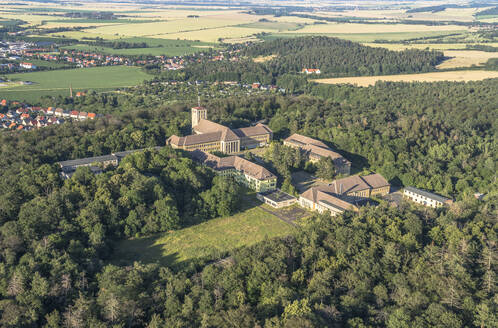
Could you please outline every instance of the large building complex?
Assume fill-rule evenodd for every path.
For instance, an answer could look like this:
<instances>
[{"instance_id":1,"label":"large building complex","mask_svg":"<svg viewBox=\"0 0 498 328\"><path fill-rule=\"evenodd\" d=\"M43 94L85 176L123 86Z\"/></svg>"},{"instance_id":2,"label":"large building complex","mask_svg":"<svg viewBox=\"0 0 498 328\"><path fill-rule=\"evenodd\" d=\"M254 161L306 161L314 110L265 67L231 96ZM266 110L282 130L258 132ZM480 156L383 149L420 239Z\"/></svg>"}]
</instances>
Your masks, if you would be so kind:
<instances>
[{"instance_id":1,"label":"large building complex","mask_svg":"<svg viewBox=\"0 0 498 328\"><path fill-rule=\"evenodd\" d=\"M323 157L327 157L331 158L334 164L337 173L346 175L350 175L351 162L346 159L338 153L330 149L327 145L322 142L318 140L295 133L286 139L284 141L284 145L300 149L305 152L307 156L310 161L315 162L319 161Z\"/></svg>"},{"instance_id":2,"label":"large building complex","mask_svg":"<svg viewBox=\"0 0 498 328\"><path fill-rule=\"evenodd\" d=\"M219 157L209 153L200 150L196 150L191 153L191 155L194 160L203 164L214 170L218 174L224 176L233 176L236 181L258 192L264 192L276 190L277 177L265 168L257 164L251 162L241 157L237 156Z\"/></svg>"},{"instance_id":3,"label":"large building complex","mask_svg":"<svg viewBox=\"0 0 498 328\"><path fill-rule=\"evenodd\" d=\"M202 107L195 107L191 109L192 119L192 135L181 137L174 135L167 139L166 143L176 149L181 149L189 151L198 150L207 152L218 151L228 154L236 153L241 151L241 149L249 149L267 145L272 139L273 132L265 125L260 123L251 127L235 129L231 129L220 124L207 120L207 109Z\"/></svg>"},{"instance_id":4,"label":"large building complex","mask_svg":"<svg viewBox=\"0 0 498 328\"><path fill-rule=\"evenodd\" d=\"M61 173L62 177L66 179L70 178L75 172L78 167L89 167L92 172L96 174L102 173L104 169L111 166L116 167L121 161L125 157L130 154L145 150L146 149L135 149L137 150L132 150L117 152L107 155L71 160L64 161L58 162L61 169ZM153 147L149 149L154 149L158 150L163 147Z\"/></svg>"},{"instance_id":5,"label":"large building complex","mask_svg":"<svg viewBox=\"0 0 498 328\"><path fill-rule=\"evenodd\" d=\"M381 175L376 173L365 176L360 176L356 175L336 180L329 184L310 188L300 195L299 200L299 204L304 207L321 213L328 211L333 215L341 213L347 210L358 211L358 206L366 201L370 197L379 195L380 196L387 195L390 191L390 184Z\"/></svg>"},{"instance_id":6,"label":"large building complex","mask_svg":"<svg viewBox=\"0 0 498 328\"><path fill-rule=\"evenodd\" d=\"M446 205L451 205L453 202L453 200L433 193L413 187L404 187L403 193L403 197L419 204L426 206L435 208L440 207Z\"/></svg>"}]
</instances>

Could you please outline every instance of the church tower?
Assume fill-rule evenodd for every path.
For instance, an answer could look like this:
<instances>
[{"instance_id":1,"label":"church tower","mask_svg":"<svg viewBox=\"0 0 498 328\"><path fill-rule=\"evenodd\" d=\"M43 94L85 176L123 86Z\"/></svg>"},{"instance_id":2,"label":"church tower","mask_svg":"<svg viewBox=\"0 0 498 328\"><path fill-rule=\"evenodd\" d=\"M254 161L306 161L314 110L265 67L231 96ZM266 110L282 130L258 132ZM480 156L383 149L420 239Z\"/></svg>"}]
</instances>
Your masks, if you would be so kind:
<instances>
[{"instance_id":1,"label":"church tower","mask_svg":"<svg viewBox=\"0 0 498 328\"><path fill-rule=\"evenodd\" d=\"M192 117L192 128L193 130L195 126L199 124L200 120L203 119L207 120L207 109L199 106L200 107L194 107L191 109Z\"/></svg>"}]
</instances>

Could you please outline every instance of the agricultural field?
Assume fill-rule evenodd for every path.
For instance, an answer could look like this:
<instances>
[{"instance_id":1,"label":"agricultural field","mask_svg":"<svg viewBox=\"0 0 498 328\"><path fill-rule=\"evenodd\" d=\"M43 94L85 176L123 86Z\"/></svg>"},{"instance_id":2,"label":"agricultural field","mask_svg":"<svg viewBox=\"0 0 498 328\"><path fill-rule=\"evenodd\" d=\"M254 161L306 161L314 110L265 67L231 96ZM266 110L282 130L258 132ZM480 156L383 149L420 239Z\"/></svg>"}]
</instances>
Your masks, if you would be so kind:
<instances>
[{"instance_id":1,"label":"agricultural field","mask_svg":"<svg viewBox=\"0 0 498 328\"><path fill-rule=\"evenodd\" d=\"M498 58L498 52L490 52L467 50L446 50L443 52L446 57L451 57L436 67L440 69L445 69L461 67L479 66L485 64L489 59L494 58Z\"/></svg>"},{"instance_id":2,"label":"agricultural field","mask_svg":"<svg viewBox=\"0 0 498 328\"><path fill-rule=\"evenodd\" d=\"M389 50L400 51L407 49L418 49L422 50L426 49L443 50L458 50L467 48L465 43L369 43L367 42L362 44L364 45L372 47L378 47L385 48Z\"/></svg>"},{"instance_id":3,"label":"agricultural field","mask_svg":"<svg viewBox=\"0 0 498 328\"><path fill-rule=\"evenodd\" d=\"M454 25L428 26L424 25L396 24L370 24L348 23L327 23L325 24L321 24L309 25L295 32L295 33L312 34L347 34L370 33L382 34L387 33L392 33L411 32L409 33L432 32L460 31L465 30L465 27Z\"/></svg>"},{"instance_id":4,"label":"agricultural field","mask_svg":"<svg viewBox=\"0 0 498 328\"><path fill-rule=\"evenodd\" d=\"M350 84L365 87L374 85L378 81L403 82L429 82L450 81L461 82L483 80L489 78L498 78L498 71L470 70L462 70L460 71L454 71L436 72L416 74L404 74L396 75L374 76L352 77L338 78L316 79L313 82L329 84Z\"/></svg>"},{"instance_id":5,"label":"agricultural field","mask_svg":"<svg viewBox=\"0 0 498 328\"><path fill-rule=\"evenodd\" d=\"M1 97L11 100L21 100L32 101L37 99L43 95L68 95L70 85L74 91L89 90L101 91L136 85L151 77L138 67L120 66L112 66L110 67L102 67L48 71L3 75L7 78L13 81L16 85L10 85L0 88ZM28 85L20 83L23 81L28 81L33 83Z\"/></svg>"},{"instance_id":6,"label":"agricultural field","mask_svg":"<svg viewBox=\"0 0 498 328\"><path fill-rule=\"evenodd\" d=\"M375 47L382 47L390 50L401 51L407 49L427 49L442 50L445 56L449 58L436 67L440 69L445 69L461 67L479 66L485 64L489 59L498 57L498 52L489 52L473 50L466 50L467 44L463 43L445 44L429 43L431 44L398 44L376 43L364 43L364 45ZM497 43L485 43L484 45L497 47ZM479 46L479 43L474 44Z\"/></svg>"},{"instance_id":7,"label":"agricultural field","mask_svg":"<svg viewBox=\"0 0 498 328\"><path fill-rule=\"evenodd\" d=\"M119 263L133 263L133 261L140 261L144 263L158 262L165 265L173 265L196 258L200 258L216 254L221 254L240 247L252 245L262 241L266 238L270 238L289 235L295 228L257 206L261 204L258 200L253 199L251 208L229 217L215 219L190 227L180 230L157 235L151 237L126 240L122 241L115 245L115 253L113 257Z\"/></svg>"},{"instance_id":8,"label":"agricultural field","mask_svg":"<svg viewBox=\"0 0 498 328\"><path fill-rule=\"evenodd\" d=\"M149 46L145 48L114 49L109 47L95 46L85 44L78 44L69 46L61 47L63 49L70 49L116 55L151 55L155 56L157 55L178 56L191 54L202 51L206 48L212 48L217 47L215 43L198 42L178 40L161 39L145 38L138 37L134 38L128 38L118 39L115 41L122 41L132 43L145 43Z\"/></svg>"},{"instance_id":9,"label":"agricultural field","mask_svg":"<svg viewBox=\"0 0 498 328\"><path fill-rule=\"evenodd\" d=\"M158 35L173 34L183 32L199 31L237 25L244 23L254 22L258 20L257 16L239 13L233 13L227 12L227 14L221 15L215 15L196 18L189 18L149 23L133 24L125 24L101 27L93 29L90 32L94 33L127 36L146 36L153 37Z\"/></svg>"},{"instance_id":10,"label":"agricultural field","mask_svg":"<svg viewBox=\"0 0 498 328\"><path fill-rule=\"evenodd\" d=\"M425 37L434 37L443 36L456 33L461 33L465 32L464 30L458 31L442 31L410 32L396 32L374 33L304 33L300 30L293 32L287 32L273 33L264 36L260 39L267 40L286 37L286 38L306 36L320 35L339 38L362 43L372 43L378 41L397 41L395 42Z\"/></svg>"},{"instance_id":11,"label":"agricultural field","mask_svg":"<svg viewBox=\"0 0 498 328\"><path fill-rule=\"evenodd\" d=\"M186 32L170 34L164 34L156 35L153 37L169 39L193 40L197 40L203 42L217 42L224 41L228 39L235 39L248 37L258 33L265 32L267 33L274 32L274 30L267 29L243 28L245 27L228 26L230 27L224 27L212 29L206 29L195 31Z\"/></svg>"}]
</instances>

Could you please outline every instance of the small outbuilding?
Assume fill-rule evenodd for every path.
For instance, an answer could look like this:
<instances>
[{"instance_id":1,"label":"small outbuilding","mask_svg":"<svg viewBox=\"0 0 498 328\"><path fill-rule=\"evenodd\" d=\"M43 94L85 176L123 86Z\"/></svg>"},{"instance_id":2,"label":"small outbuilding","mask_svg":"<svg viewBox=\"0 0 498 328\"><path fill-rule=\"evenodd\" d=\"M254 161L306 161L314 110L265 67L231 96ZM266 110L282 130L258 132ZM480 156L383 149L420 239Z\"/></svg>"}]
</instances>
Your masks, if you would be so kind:
<instances>
[{"instance_id":1,"label":"small outbuilding","mask_svg":"<svg viewBox=\"0 0 498 328\"><path fill-rule=\"evenodd\" d=\"M297 202L297 198L278 189L268 192L258 193L257 198L264 203L269 205L275 208L280 208L289 206Z\"/></svg>"}]
</instances>

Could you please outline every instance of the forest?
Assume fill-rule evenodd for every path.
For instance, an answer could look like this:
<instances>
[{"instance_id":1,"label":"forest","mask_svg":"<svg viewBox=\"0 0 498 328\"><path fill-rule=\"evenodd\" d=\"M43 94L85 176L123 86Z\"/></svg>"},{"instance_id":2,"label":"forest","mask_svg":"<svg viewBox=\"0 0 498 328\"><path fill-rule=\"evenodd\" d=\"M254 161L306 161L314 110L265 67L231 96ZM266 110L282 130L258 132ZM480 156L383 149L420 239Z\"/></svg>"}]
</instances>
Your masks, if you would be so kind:
<instances>
[{"instance_id":1,"label":"forest","mask_svg":"<svg viewBox=\"0 0 498 328\"><path fill-rule=\"evenodd\" d=\"M371 170L381 173L395 186L409 185L434 191L457 200L453 208L433 210L405 204L395 209L385 204L336 217L317 216L306 221L294 234L221 255L231 258L227 267L216 264L219 257L201 258L170 267L140 263L127 266L111 265L114 241L178 229L239 211L241 189L232 179L218 177L190 160L185 154L165 147L159 151L146 151L126 157L117 168L96 176L82 168L69 180L60 179L56 161L108 154L114 151L162 146L171 134L190 134L190 102L172 103L164 86L148 82L124 93L92 94L79 98L43 98L39 105L69 107L113 115L96 120L61 124L30 132L0 132L0 327L275 327L496 327L498 323L496 298L498 185L496 181L498 109L496 105L497 80L464 83L378 83L370 88L299 83L300 95L265 94L203 99L203 105L209 109L209 118L236 129L265 119L278 140L296 132L320 139L352 161L354 173ZM275 142L264 156L282 178L278 185L284 188L292 171L309 168L299 155ZM473 197L474 192L486 193L484 202Z\"/></svg>"},{"instance_id":2,"label":"forest","mask_svg":"<svg viewBox=\"0 0 498 328\"><path fill-rule=\"evenodd\" d=\"M331 77L336 76L356 76L424 72L433 71L438 64L445 59L443 52L412 49L401 51L392 51L382 48L376 48L365 46L350 41L329 37L315 36L313 37L285 38L272 40L261 43L255 43L248 46L242 45L233 47L234 51L240 52L240 60L234 61L219 61L189 65L183 72L166 72L164 76L176 79L219 81L240 81L246 83L259 82L265 84L276 84L281 76L298 74L305 68L317 68L321 70L321 76ZM256 62L252 59L262 56L272 56L276 57L264 62Z\"/></svg>"},{"instance_id":3,"label":"forest","mask_svg":"<svg viewBox=\"0 0 498 328\"><path fill-rule=\"evenodd\" d=\"M205 106L209 109L211 118L234 128L246 126L255 121L267 119L278 140L296 132L315 137L325 142L351 160L356 170L371 169L379 172L396 185L409 185L435 191L447 196L457 197L487 190L489 185L494 183L497 158L495 135L498 114L494 95L498 92L498 83L495 79L477 82L457 83L444 82L434 83L377 83L375 87L363 88L314 84L301 86L305 95L295 96L271 95L229 97L205 100ZM120 109L125 112L121 119L129 120L131 116L126 111L149 108L164 108L155 112L139 112L134 114L146 118L134 121L125 128L126 132L113 132L114 139L104 144L116 146L112 151L135 147L162 145L164 138L172 134L189 133L189 106L168 105L168 97L163 99L151 95L162 94L164 86L146 84L133 95L91 95L75 101L80 111L98 107L105 113ZM137 142L128 136L131 130L141 127L145 130L146 142ZM302 168L301 164L293 164L277 170L285 176L291 167ZM103 154L96 144L95 153L79 153L86 156ZM62 146L62 156L69 156ZM60 99L60 105L64 106L65 99ZM151 114L157 117L150 123ZM126 135L121 139L114 136ZM191 105L197 100L193 97Z\"/></svg>"}]
</instances>

